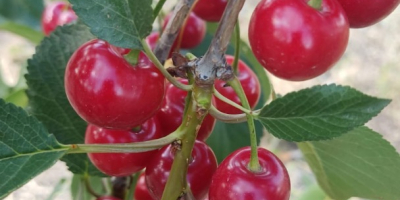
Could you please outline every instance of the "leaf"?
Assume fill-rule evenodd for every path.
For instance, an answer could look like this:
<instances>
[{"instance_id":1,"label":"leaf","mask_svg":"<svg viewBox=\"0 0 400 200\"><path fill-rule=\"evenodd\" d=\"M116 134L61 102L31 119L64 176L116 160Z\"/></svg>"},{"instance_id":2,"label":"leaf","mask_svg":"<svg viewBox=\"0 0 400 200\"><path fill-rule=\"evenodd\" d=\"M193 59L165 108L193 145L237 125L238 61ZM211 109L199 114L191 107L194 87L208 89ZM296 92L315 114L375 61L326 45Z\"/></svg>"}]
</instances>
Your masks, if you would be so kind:
<instances>
[{"instance_id":1,"label":"leaf","mask_svg":"<svg viewBox=\"0 0 400 200\"><path fill-rule=\"evenodd\" d=\"M314 184L306 189L302 195L298 198L295 199L297 200L327 200L326 195L322 189L315 183Z\"/></svg>"},{"instance_id":2,"label":"leaf","mask_svg":"<svg viewBox=\"0 0 400 200\"><path fill-rule=\"evenodd\" d=\"M99 38L107 41L116 46L134 49L143 49L140 40L146 37L151 32L152 28L153 17L152 13L151 0L125 0L121 1L109 0L69 0L73 5L73 9L81 20L90 27L92 33Z\"/></svg>"},{"instance_id":3,"label":"leaf","mask_svg":"<svg viewBox=\"0 0 400 200\"><path fill-rule=\"evenodd\" d=\"M7 102L12 103L20 107L26 108L24 107L26 107L28 103L28 99L25 92L25 89L20 89L8 95L4 100Z\"/></svg>"},{"instance_id":4,"label":"leaf","mask_svg":"<svg viewBox=\"0 0 400 200\"><path fill-rule=\"evenodd\" d=\"M35 118L31 116L28 116L26 112L12 104L7 104L2 100L0 100L0 175L1 179L0 186L0 199L2 199L15 190L45 170L54 165L57 160L64 155L66 148L62 147L56 140L54 136L49 134L43 125Z\"/></svg>"},{"instance_id":5,"label":"leaf","mask_svg":"<svg viewBox=\"0 0 400 200\"><path fill-rule=\"evenodd\" d=\"M229 124L221 122L222 121L217 121L216 125L211 136L207 139L207 143L213 150L216 156L219 163L231 153L241 147L250 146L250 141L249 132L247 124L248 123ZM263 131L261 123L256 122L257 144L259 144Z\"/></svg>"},{"instance_id":6,"label":"leaf","mask_svg":"<svg viewBox=\"0 0 400 200\"><path fill-rule=\"evenodd\" d=\"M37 48L35 53L32 59L28 60L28 73L26 77L28 88L27 93L32 113L46 126L48 130L54 134L58 141L64 144L69 144L84 143L84 136L87 124L76 113L70 105L65 93L64 84L64 76L65 68L70 57L77 48L85 42L93 38L86 26L78 23L57 28L50 36L45 38ZM91 163L85 154L71 154L63 157L62 160L66 162L71 172L79 174L89 174L95 176L102 175Z\"/></svg>"},{"instance_id":7,"label":"leaf","mask_svg":"<svg viewBox=\"0 0 400 200\"><path fill-rule=\"evenodd\" d=\"M0 30L5 30L19 35L26 38L31 41L37 44L44 36L41 30L41 17L44 7L43 0L0 0Z\"/></svg>"},{"instance_id":8,"label":"leaf","mask_svg":"<svg viewBox=\"0 0 400 200\"><path fill-rule=\"evenodd\" d=\"M73 175L70 189L72 200L93 200L96 198L91 194L90 194L86 188L85 182L84 180L84 176L80 175ZM103 194L106 192L101 189L103 189L102 184L102 178L96 177L88 177L90 185L95 192L99 194Z\"/></svg>"},{"instance_id":9,"label":"leaf","mask_svg":"<svg viewBox=\"0 0 400 200\"><path fill-rule=\"evenodd\" d=\"M358 91L349 87L339 86L333 84L329 85L315 86L311 88L301 90L297 92L293 92L275 100L261 110L258 118L268 131L276 137L286 140L299 142L302 141L312 141L328 139L340 136L356 127L361 126L379 113L384 107L390 103L390 100L377 98L365 95Z\"/></svg>"},{"instance_id":10,"label":"leaf","mask_svg":"<svg viewBox=\"0 0 400 200\"><path fill-rule=\"evenodd\" d=\"M338 200L344 200L353 197L358 197L372 199L398 200L400 196L400 156L393 146L387 141L383 139L381 135L373 131L366 127L359 127L340 137L326 141L297 143L299 146L323 190L332 198Z\"/></svg>"}]
</instances>

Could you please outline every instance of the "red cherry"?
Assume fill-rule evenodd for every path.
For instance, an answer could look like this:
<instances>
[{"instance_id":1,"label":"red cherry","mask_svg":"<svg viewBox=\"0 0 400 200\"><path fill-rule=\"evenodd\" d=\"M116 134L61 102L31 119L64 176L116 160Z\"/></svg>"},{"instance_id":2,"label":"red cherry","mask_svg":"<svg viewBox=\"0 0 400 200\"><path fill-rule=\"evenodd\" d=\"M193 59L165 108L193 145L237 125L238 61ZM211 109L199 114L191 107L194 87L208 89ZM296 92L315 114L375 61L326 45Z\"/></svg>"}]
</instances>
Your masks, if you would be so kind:
<instances>
[{"instance_id":1,"label":"red cherry","mask_svg":"<svg viewBox=\"0 0 400 200\"><path fill-rule=\"evenodd\" d=\"M350 0L337 0L342 6L348 18L351 28L361 28L365 27L370 26L380 21L389 15L399 4L400 0L370 0L366 1Z\"/></svg>"},{"instance_id":2,"label":"red cherry","mask_svg":"<svg viewBox=\"0 0 400 200\"><path fill-rule=\"evenodd\" d=\"M260 84L257 77L253 71L243 61L239 60L238 67L238 78L241 83L244 90L247 98L251 107L254 108L259 100L261 93L260 88ZM241 102L239 98L236 94L232 87L226 86L225 88L226 83L220 80L215 80L215 87L217 91L229 99L241 105ZM243 112L236 108L216 98L215 99L215 105L217 109L225 113L232 114L239 114ZM230 55L226 55L226 60L228 64L232 64L234 60L234 57Z\"/></svg>"},{"instance_id":3,"label":"red cherry","mask_svg":"<svg viewBox=\"0 0 400 200\"><path fill-rule=\"evenodd\" d=\"M280 78L293 81L302 81L310 79L320 75L332 67L340 58L344 52L348 43L349 31L349 26L347 18L339 3L335 0L323 0L321 9L317 10L307 4L307 0L262 0L257 6L251 17L249 28L249 39L252 50L259 62L271 73Z\"/></svg>"},{"instance_id":4,"label":"red cherry","mask_svg":"<svg viewBox=\"0 0 400 200\"><path fill-rule=\"evenodd\" d=\"M103 196L96 199L97 200L120 200L120 199L115 197L109 196Z\"/></svg>"},{"instance_id":5,"label":"red cherry","mask_svg":"<svg viewBox=\"0 0 400 200\"><path fill-rule=\"evenodd\" d=\"M192 13L190 13L188 18L187 18L185 26L183 30L182 37L180 45L180 48L189 49L193 48L200 44L204 38L205 37L206 29L206 23L201 19ZM164 21L163 28L165 28L171 16L171 14L170 14L165 17ZM178 44L177 44L179 37L179 33L175 41L171 50L175 50Z\"/></svg>"},{"instance_id":6,"label":"red cherry","mask_svg":"<svg viewBox=\"0 0 400 200\"><path fill-rule=\"evenodd\" d=\"M72 9L71 5L66 2L60 1L55 1L57 2L53 2L46 6L42 14L41 23L42 21L42 28L45 35L49 35L57 26L60 26L71 22L76 20L77 16L76 15Z\"/></svg>"},{"instance_id":7,"label":"red cherry","mask_svg":"<svg viewBox=\"0 0 400 200\"><path fill-rule=\"evenodd\" d=\"M151 118L142 125L139 131L112 130L98 127L93 125L88 125L86 132L85 139L85 144L110 144L125 143L140 142L159 138L163 136L158 122L156 118ZM154 156L157 150L138 153L88 153L88 155L93 164L102 172L110 176L127 176L139 171L145 167L150 160L151 157Z\"/></svg>"},{"instance_id":8,"label":"red cherry","mask_svg":"<svg viewBox=\"0 0 400 200\"><path fill-rule=\"evenodd\" d=\"M151 200L153 199L148 190L147 187L145 179L145 173L141 173L137 182L136 185L134 193L134 199L137 200Z\"/></svg>"},{"instance_id":9,"label":"red cherry","mask_svg":"<svg viewBox=\"0 0 400 200\"><path fill-rule=\"evenodd\" d=\"M143 123L155 114L160 107L164 94L164 78L157 68L148 62L140 62L134 66L130 65L119 52L115 51L107 42L98 39L94 39L82 45L71 57L67 65L65 77L65 87L67 96L72 106L79 115L88 122L95 125L107 128L128 130Z\"/></svg>"},{"instance_id":10,"label":"red cherry","mask_svg":"<svg viewBox=\"0 0 400 200\"><path fill-rule=\"evenodd\" d=\"M203 199L207 194L211 180L211 178L217 167L217 161L215 156L211 148L207 146L204 142L196 140L192 153L192 158L189 164L188 169L187 180L195 199ZM146 170L146 183L150 192L154 199L161 199L163 191L169 175L173 161L174 157L174 149L169 145L160 150L153 158L151 162L147 165Z\"/></svg>"},{"instance_id":11,"label":"red cherry","mask_svg":"<svg viewBox=\"0 0 400 200\"><path fill-rule=\"evenodd\" d=\"M288 200L290 196L290 181L288 173L285 167L279 159L274 154L267 150L262 148L258 148L258 152L259 160L262 170L261 172L254 173L247 168L250 160L250 147L245 147L237 150L224 159L213 176L210 188L209 195L210 200L258 200Z\"/></svg>"},{"instance_id":12,"label":"red cherry","mask_svg":"<svg viewBox=\"0 0 400 200\"><path fill-rule=\"evenodd\" d=\"M185 103L185 99L187 92L176 87L172 83L167 83L166 90L166 95L161 107L157 114L157 116L160 122L165 135L171 133L177 129L182 122L183 114ZM208 114L204 119L200 129L198 133L197 138L199 140L205 141L209 137L213 130L216 122L215 118ZM185 79L178 80L182 83L186 84L189 82Z\"/></svg>"},{"instance_id":13,"label":"red cherry","mask_svg":"<svg viewBox=\"0 0 400 200\"><path fill-rule=\"evenodd\" d=\"M216 22L220 21L224 11L227 4L227 0L198 0L196 4L193 9L193 11L197 16L206 21L212 22Z\"/></svg>"}]
</instances>

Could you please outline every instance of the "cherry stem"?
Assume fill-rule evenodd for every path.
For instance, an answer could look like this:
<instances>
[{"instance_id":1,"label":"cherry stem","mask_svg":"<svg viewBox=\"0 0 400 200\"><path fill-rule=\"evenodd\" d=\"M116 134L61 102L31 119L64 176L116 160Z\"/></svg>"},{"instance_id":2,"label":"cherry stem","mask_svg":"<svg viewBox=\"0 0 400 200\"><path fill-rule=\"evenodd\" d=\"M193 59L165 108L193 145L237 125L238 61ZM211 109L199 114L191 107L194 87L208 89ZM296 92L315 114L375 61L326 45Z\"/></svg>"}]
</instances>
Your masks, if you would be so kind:
<instances>
[{"instance_id":1,"label":"cherry stem","mask_svg":"<svg viewBox=\"0 0 400 200\"><path fill-rule=\"evenodd\" d=\"M177 130L169 135L162 138L142 142L130 143L103 144L81 144L61 145L67 149L68 147L67 154L80 153L132 153L149 151L157 149L171 143L182 135L183 133Z\"/></svg>"},{"instance_id":2,"label":"cherry stem","mask_svg":"<svg viewBox=\"0 0 400 200\"><path fill-rule=\"evenodd\" d=\"M234 72L235 75L238 75L238 65L240 54L240 45L241 41L240 34L240 26L238 21L237 20L235 27L235 45L234 60L232 65Z\"/></svg>"},{"instance_id":3,"label":"cherry stem","mask_svg":"<svg viewBox=\"0 0 400 200\"><path fill-rule=\"evenodd\" d=\"M209 113L215 118L220 121L227 123L241 123L246 121L247 119L247 118L246 114L242 113L243 114L230 114L224 113L220 111L216 108L213 106L210 107Z\"/></svg>"},{"instance_id":4,"label":"cherry stem","mask_svg":"<svg viewBox=\"0 0 400 200\"><path fill-rule=\"evenodd\" d=\"M124 57L130 64L134 66L135 65L138 63L139 53L140 55L140 50L136 50L132 49L133 50L130 50L128 54L124 55Z\"/></svg>"},{"instance_id":5,"label":"cherry stem","mask_svg":"<svg viewBox=\"0 0 400 200\"><path fill-rule=\"evenodd\" d=\"M89 176L85 175L83 179L84 179L85 186L88 192L92 195L97 198L101 196L100 195L94 191L92 187L91 186L89 179Z\"/></svg>"},{"instance_id":6,"label":"cherry stem","mask_svg":"<svg viewBox=\"0 0 400 200\"><path fill-rule=\"evenodd\" d=\"M156 6L153 11L153 23L157 17L162 9L162 8L164 5L166 1L167 0L159 0Z\"/></svg>"},{"instance_id":7,"label":"cherry stem","mask_svg":"<svg viewBox=\"0 0 400 200\"><path fill-rule=\"evenodd\" d=\"M317 10L320 10L322 7L322 0L311 0L308 2L308 6L309 5Z\"/></svg>"},{"instance_id":8,"label":"cherry stem","mask_svg":"<svg viewBox=\"0 0 400 200\"><path fill-rule=\"evenodd\" d=\"M184 193L188 190L188 186L186 178L188 167L190 161L192 150L194 146L197 135L197 133L204 118L208 112L207 112L211 105L211 97L212 95L211 88L203 87L199 87L196 85L194 85L193 89L188 95L188 99L185 110L186 110L184 115L183 120L180 126L177 130L184 132L184 134L181 140L178 140L181 148L177 148L174 156L174 160L172 166L161 200L166 200L177 199Z\"/></svg>"},{"instance_id":9,"label":"cherry stem","mask_svg":"<svg viewBox=\"0 0 400 200\"><path fill-rule=\"evenodd\" d=\"M254 118L252 114L250 113L251 114L246 114L250 134L251 152L251 156L249 166L248 166L251 171L255 172L259 172L260 170L260 166L258 158L257 145L256 133L255 129ZM251 109L250 105L245 94L242 86L238 78L235 76L232 80L228 81L228 82L234 90L240 99L243 106L248 109Z\"/></svg>"},{"instance_id":10,"label":"cherry stem","mask_svg":"<svg viewBox=\"0 0 400 200\"><path fill-rule=\"evenodd\" d=\"M130 178L130 183L128 188L127 191L126 195L124 199L126 200L130 200L134 199L134 191L136 187L137 182L140 176L141 172L138 172L136 173L132 176Z\"/></svg>"},{"instance_id":11,"label":"cherry stem","mask_svg":"<svg viewBox=\"0 0 400 200\"><path fill-rule=\"evenodd\" d=\"M247 109L233 101L227 98L221 94L220 94L216 88L214 88L213 92L215 97L216 97L222 101L242 111L247 114L251 114L252 112L251 110Z\"/></svg>"},{"instance_id":12,"label":"cherry stem","mask_svg":"<svg viewBox=\"0 0 400 200\"><path fill-rule=\"evenodd\" d=\"M178 80L171 76L167 70L164 67L151 50L149 46L145 40L143 39L142 38L141 42L147 56L160 71L164 76L167 80L175 86L181 89L187 91L189 91L193 88L191 87L193 86L180 83Z\"/></svg>"}]
</instances>

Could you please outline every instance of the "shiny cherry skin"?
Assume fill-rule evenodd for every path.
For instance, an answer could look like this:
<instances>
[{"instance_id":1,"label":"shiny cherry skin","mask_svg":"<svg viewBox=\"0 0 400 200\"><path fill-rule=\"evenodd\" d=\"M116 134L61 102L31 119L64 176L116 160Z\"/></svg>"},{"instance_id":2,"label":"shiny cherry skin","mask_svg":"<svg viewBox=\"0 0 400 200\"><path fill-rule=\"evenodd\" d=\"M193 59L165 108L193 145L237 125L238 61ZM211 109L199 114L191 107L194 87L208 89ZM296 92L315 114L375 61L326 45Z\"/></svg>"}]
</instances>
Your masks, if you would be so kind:
<instances>
[{"instance_id":1,"label":"shiny cherry skin","mask_svg":"<svg viewBox=\"0 0 400 200\"><path fill-rule=\"evenodd\" d=\"M220 21L228 1L229 0L198 0L196 4L193 9L193 11L197 16L206 21L211 22L216 22Z\"/></svg>"},{"instance_id":2,"label":"shiny cherry skin","mask_svg":"<svg viewBox=\"0 0 400 200\"><path fill-rule=\"evenodd\" d=\"M209 193L209 199L214 200L289 200L290 194L290 181L288 173L284 165L276 156L266 149L258 148L259 161L262 168L260 172L255 173L249 170L248 167L251 152L250 147L245 147L235 151L225 158L213 175Z\"/></svg>"},{"instance_id":3,"label":"shiny cherry skin","mask_svg":"<svg viewBox=\"0 0 400 200\"><path fill-rule=\"evenodd\" d=\"M180 48L186 49L190 49L195 47L199 45L201 43L205 36L206 32L206 25L205 21L204 21L192 13L190 13L186 21L186 22L185 26L183 30L182 37L180 45ZM165 28L171 16L171 14L170 14L165 17L164 21L163 28ZM179 34L173 45L172 50L176 50L175 49L178 45Z\"/></svg>"},{"instance_id":4,"label":"shiny cherry skin","mask_svg":"<svg viewBox=\"0 0 400 200\"><path fill-rule=\"evenodd\" d=\"M196 140L192 153L192 158L189 164L188 169L187 180L195 199L204 199L206 196L211 182L211 178L215 171L217 167L217 161L215 156L211 148L207 146L203 141ZM150 192L154 199L161 199L163 191L165 186L172 166L174 155L174 150L170 144L160 150L157 155L153 157L151 162L147 165L145 174L146 178L146 183Z\"/></svg>"},{"instance_id":5,"label":"shiny cherry skin","mask_svg":"<svg viewBox=\"0 0 400 200\"><path fill-rule=\"evenodd\" d=\"M85 144L110 144L125 143L140 142L159 138L163 136L157 119L153 117L140 126L140 130L124 131L126 130L112 130L99 127L92 125L88 125L85 136ZM152 157L156 154L157 150L138 153L88 153L88 155L93 164L102 172L110 176L128 176L143 169L148 163Z\"/></svg>"},{"instance_id":6,"label":"shiny cherry skin","mask_svg":"<svg viewBox=\"0 0 400 200\"><path fill-rule=\"evenodd\" d=\"M84 44L78 49L73 54L68 62L65 74L65 88L68 99L75 111L86 121L91 124L106 128L128 130L142 124L156 113L160 107L164 96L164 77L156 67L148 61L144 61L140 58L138 64L134 66L130 65L124 58L122 54L105 41L94 39Z\"/></svg>"},{"instance_id":7,"label":"shiny cherry skin","mask_svg":"<svg viewBox=\"0 0 400 200\"><path fill-rule=\"evenodd\" d=\"M141 173L136 184L135 190L134 193L134 199L137 200L151 200L153 199L148 190L147 187L145 179L145 173Z\"/></svg>"},{"instance_id":8,"label":"shiny cherry skin","mask_svg":"<svg viewBox=\"0 0 400 200\"><path fill-rule=\"evenodd\" d=\"M168 82L166 85L166 94L160 110L158 111L156 115L161 123L162 130L163 130L165 135L171 133L177 129L182 122L185 103L185 99L187 94L187 92L176 87L172 84ZM204 119L201 126L196 139L204 141L209 137L213 130L216 122L215 118L208 114ZM186 84L189 82L185 79L178 79L182 83Z\"/></svg>"},{"instance_id":9,"label":"shiny cherry skin","mask_svg":"<svg viewBox=\"0 0 400 200\"><path fill-rule=\"evenodd\" d=\"M121 199L111 196L103 196L96 199L97 200L121 200Z\"/></svg>"},{"instance_id":10,"label":"shiny cherry skin","mask_svg":"<svg viewBox=\"0 0 400 200\"><path fill-rule=\"evenodd\" d=\"M60 26L74 21L78 18L77 17L70 4L66 2L62 1L55 1L57 2L53 2L46 6L42 14L41 22L42 24L42 29L44 33L46 36L50 34L57 26Z\"/></svg>"},{"instance_id":11,"label":"shiny cherry skin","mask_svg":"<svg viewBox=\"0 0 400 200\"><path fill-rule=\"evenodd\" d=\"M243 61L239 60L238 65L238 78L241 83L247 98L251 107L254 108L258 102L261 94L260 85L259 81L257 77L250 67L246 65ZM226 86L225 88L226 83L220 80L215 80L215 87L217 91L229 99L241 105L241 102L239 98L236 94L232 87ZM232 114L239 114L243 112L236 108L216 98L215 99L215 105L217 109L225 113ZM230 55L226 55L226 60L228 64L232 64L234 60L234 57Z\"/></svg>"},{"instance_id":12,"label":"shiny cherry skin","mask_svg":"<svg viewBox=\"0 0 400 200\"><path fill-rule=\"evenodd\" d=\"M321 9L317 10L307 4L308 0L262 0L257 6L252 15L249 26L249 37L250 45L255 56L260 63L271 73L280 78L292 81L304 81L318 76L330 69L340 58L344 52L347 46L349 35L349 24L346 15L340 5L336 0L323 0Z\"/></svg>"},{"instance_id":13,"label":"shiny cherry skin","mask_svg":"<svg viewBox=\"0 0 400 200\"><path fill-rule=\"evenodd\" d=\"M366 1L352 0L337 0L342 6L348 18L351 28L361 28L365 27L370 26L382 20L395 10L395 8L400 4L400 0L370 0Z\"/></svg>"}]
</instances>

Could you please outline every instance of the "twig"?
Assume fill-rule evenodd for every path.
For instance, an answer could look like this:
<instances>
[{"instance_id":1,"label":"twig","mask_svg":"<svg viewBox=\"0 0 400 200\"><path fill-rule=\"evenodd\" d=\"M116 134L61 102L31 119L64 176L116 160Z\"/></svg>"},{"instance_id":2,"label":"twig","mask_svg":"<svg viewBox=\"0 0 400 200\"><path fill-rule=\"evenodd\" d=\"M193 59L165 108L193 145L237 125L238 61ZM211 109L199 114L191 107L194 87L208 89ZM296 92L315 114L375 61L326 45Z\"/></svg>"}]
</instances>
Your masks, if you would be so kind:
<instances>
[{"instance_id":1,"label":"twig","mask_svg":"<svg viewBox=\"0 0 400 200\"><path fill-rule=\"evenodd\" d=\"M154 53L158 59L161 63L164 63L167 58L171 48L178 34L180 29L186 18L195 0L180 0L175 7L173 11L173 13L163 33L160 38L154 51Z\"/></svg>"}]
</instances>

